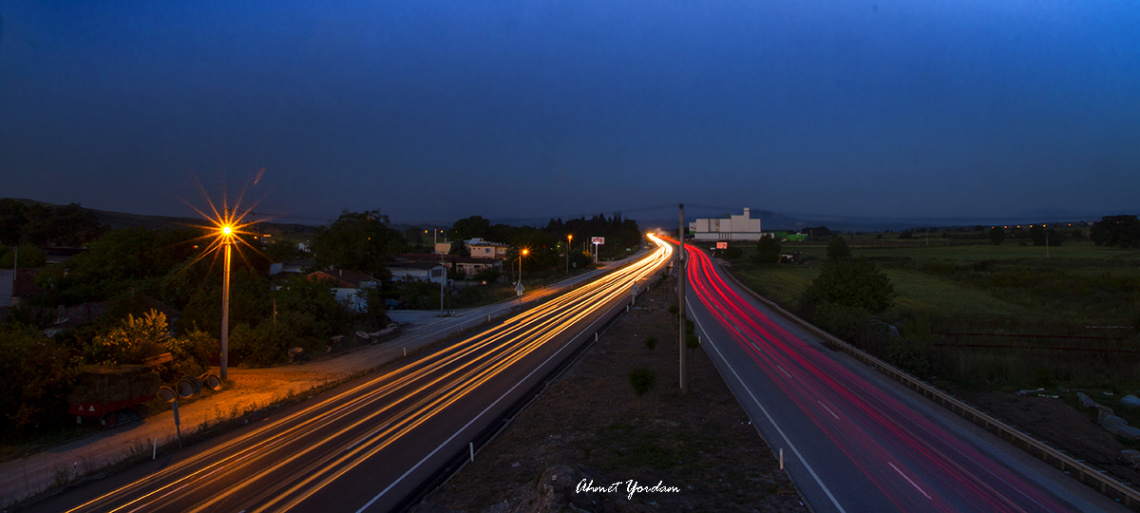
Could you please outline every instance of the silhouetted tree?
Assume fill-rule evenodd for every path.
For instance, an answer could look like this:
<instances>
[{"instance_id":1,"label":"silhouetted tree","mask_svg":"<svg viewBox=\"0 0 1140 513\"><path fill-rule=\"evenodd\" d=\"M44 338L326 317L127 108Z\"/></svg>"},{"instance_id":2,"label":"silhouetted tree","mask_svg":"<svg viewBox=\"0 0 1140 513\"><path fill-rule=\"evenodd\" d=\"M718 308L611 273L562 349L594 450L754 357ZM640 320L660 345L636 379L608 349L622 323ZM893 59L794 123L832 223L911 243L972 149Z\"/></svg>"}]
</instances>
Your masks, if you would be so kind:
<instances>
[{"instance_id":1,"label":"silhouetted tree","mask_svg":"<svg viewBox=\"0 0 1140 513\"><path fill-rule=\"evenodd\" d=\"M801 299L804 307L810 312L822 304L829 304L862 309L871 313L879 313L892 306L896 294L889 278L870 261L863 257L856 259L830 259L821 266L820 273L811 283Z\"/></svg>"},{"instance_id":2,"label":"silhouetted tree","mask_svg":"<svg viewBox=\"0 0 1140 513\"><path fill-rule=\"evenodd\" d=\"M13 199L6 199L0 199L0 245L9 246L13 246L19 244L24 228L28 221L27 215L28 207L23 203Z\"/></svg>"},{"instance_id":3,"label":"silhouetted tree","mask_svg":"<svg viewBox=\"0 0 1140 513\"><path fill-rule=\"evenodd\" d=\"M840 237L836 236L831 239L827 248L828 261L846 260L851 258L851 253L850 249L844 240Z\"/></svg>"},{"instance_id":4,"label":"silhouetted tree","mask_svg":"<svg viewBox=\"0 0 1140 513\"><path fill-rule=\"evenodd\" d=\"M759 239L757 246L756 262L765 265L775 264L779 262L781 247L778 241L773 237L764 236Z\"/></svg>"},{"instance_id":5,"label":"silhouetted tree","mask_svg":"<svg viewBox=\"0 0 1140 513\"><path fill-rule=\"evenodd\" d=\"M32 206L29 211L29 221L25 227L22 241L43 246L81 246L100 237L107 229L99 220L94 212L82 208L79 204L72 203L64 206Z\"/></svg>"},{"instance_id":6,"label":"silhouetted tree","mask_svg":"<svg viewBox=\"0 0 1140 513\"><path fill-rule=\"evenodd\" d=\"M404 251L407 247L403 237L399 232L388 226L387 216L375 210L356 213L344 212L331 226L318 228L313 241L312 249L317 267L322 268L332 265L341 268L362 271L382 280L386 278L388 274L383 262L393 255Z\"/></svg>"},{"instance_id":7,"label":"silhouetted tree","mask_svg":"<svg viewBox=\"0 0 1140 513\"><path fill-rule=\"evenodd\" d=\"M472 216L455 221L449 233L454 240L468 240L474 238L482 238L487 239L491 228L490 222L486 219L480 216Z\"/></svg>"},{"instance_id":8,"label":"silhouetted tree","mask_svg":"<svg viewBox=\"0 0 1140 513\"><path fill-rule=\"evenodd\" d=\"M203 231L194 229L164 230L153 230L142 228L129 228L109 232L89 245L89 250L79 254L69 260L66 271L62 266L50 266L36 278L37 285L49 295L42 300L48 305L68 304L104 300L133 286L140 293L157 293L157 287L163 276L182 263L199 254L205 243L195 240L203 236ZM196 242L200 249L193 248Z\"/></svg>"},{"instance_id":9,"label":"silhouetted tree","mask_svg":"<svg viewBox=\"0 0 1140 513\"><path fill-rule=\"evenodd\" d=\"M463 239L456 239L451 243L448 254L453 256L466 257L471 257L470 249Z\"/></svg>"},{"instance_id":10,"label":"silhouetted tree","mask_svg":"<svg viewBox=\"0 0 1140 513\"><path fill-rule=\"evenodd\" d=\"M1093 225L1090 231L1090 237L1097 246L1115 246L1123 249L1137 246L1140 242L1140 220L1134 215L1119 215L1117 216L1106 216L1099 222Z\"/></svg>"}]
</instances>

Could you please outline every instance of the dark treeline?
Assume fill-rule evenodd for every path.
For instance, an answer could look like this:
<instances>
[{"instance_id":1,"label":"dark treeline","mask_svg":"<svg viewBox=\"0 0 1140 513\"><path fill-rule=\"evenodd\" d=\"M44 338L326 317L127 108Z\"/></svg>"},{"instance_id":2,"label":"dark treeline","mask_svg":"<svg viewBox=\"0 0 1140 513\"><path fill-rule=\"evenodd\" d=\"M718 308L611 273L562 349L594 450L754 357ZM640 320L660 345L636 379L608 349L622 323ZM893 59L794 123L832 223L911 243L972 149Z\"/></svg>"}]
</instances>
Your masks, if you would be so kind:
<instances>
[{"instance_id":1,"label":"dark treeline","mask_svg":"<svg viewBox=\"0 0 1140 513\"><path fill-rule=\"evenodd\" d=\"M28 204L18 200L5 198L0 200L0 245L13 246L24 244L39 246L82 246L98 238L109 229L100 223L94 212L82 208L79 204L73 203L61 206L34 204Z\"/></svg>"},{"instance_id":2,"label":"dark treeline","mask_svg":"<svg viewBox=\"0 0 1140 513\"><path fill-rule=\"evenodd\" d=\"M640 246L642 235L636 222L630 219L623 219L619 213L611 217L600 214L589 218L580 218L567 220L551 219L545 227L513 226L502 224L492 224L480 215L457 220L447 234L454 241L459 242L477 238L509 245L508 258L512 261L517 261L519 251L525 248L528 252L525 259L527 269L538 270L549 270L562 269L566 264L567 256L571 265L579 268L590 264L593 247L590 243L592 237L604 237L606 242L598 247L599 258L604 260L620 258L637 251ZM453 253L462 254L462 244L455 244ZM570 248L569 255L565 252L568 244Z\"/></svg>"},{"instance_id":3,"label":"dark treeline","mask_svg":"<svg viewBox=\"0 0 1140 513\"><path fill-rule=\"evenodd\" d=\"M626 256L629 252L637 250L641 243L642 234L637 223L630 219L624 219L618 213L608 218L603 214L596 215L588 219L584 218L572 219L564 222L560 219L550 221L543 230L551 235L564 237L569 234L573 234L573 240L589 245L591 237L605 237L605 244L598 248L600 258L607 259L620 258Z\"/></svg>"}]
</instances>

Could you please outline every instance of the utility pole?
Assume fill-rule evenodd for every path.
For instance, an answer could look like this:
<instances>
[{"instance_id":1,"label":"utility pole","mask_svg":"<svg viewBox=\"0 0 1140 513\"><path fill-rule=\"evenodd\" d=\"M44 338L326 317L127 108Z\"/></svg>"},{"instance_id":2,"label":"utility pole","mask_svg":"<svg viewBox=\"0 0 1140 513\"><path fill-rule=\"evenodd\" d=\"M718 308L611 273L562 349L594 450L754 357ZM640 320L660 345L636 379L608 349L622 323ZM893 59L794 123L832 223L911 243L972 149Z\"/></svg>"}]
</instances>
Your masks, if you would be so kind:
<instances>
[{"instance_id":1,"label":"utility pole","mask_svg":"<svg viewBox=\"0 0 1140 513\"><path fill-rule=\"evenodd\" d=\"M684 236L685 232L684 223L683 202L679 206L679 227L678 236L679 242L675 267L678 274L677 284L678 296L679 331L679 366L680 388L682 394L686 394L688 389L686 375L686 321L685 298L685 277Z\"/></svg>"}]
</instances>

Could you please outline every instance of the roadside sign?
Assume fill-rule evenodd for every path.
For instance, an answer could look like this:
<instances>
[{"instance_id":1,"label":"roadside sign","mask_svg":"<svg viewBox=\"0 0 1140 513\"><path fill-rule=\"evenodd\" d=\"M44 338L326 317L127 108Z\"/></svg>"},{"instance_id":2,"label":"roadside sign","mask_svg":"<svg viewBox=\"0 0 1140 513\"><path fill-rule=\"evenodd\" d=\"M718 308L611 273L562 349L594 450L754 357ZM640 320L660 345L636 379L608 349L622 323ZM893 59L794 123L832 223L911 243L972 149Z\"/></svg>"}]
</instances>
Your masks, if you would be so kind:
<instances>
[{"instance_id":1,"label":"roadside sign","mask_svg":"<svg viewBox=\"0 0 1140 513\"><path fill-rule=\"evenodd\" d=\"M721 249L727 249L728 247L728 242L717 242L716 245L716 249L720 250Z\"/></svg>"},{"instance_id":2,"label":"roadside sign","mask_svg":"<svg viewBox=\"0 0 1140 513\"><path fill-rule=\"evenodd\" d=\"M605 237L592 237L591 240L592 244L597 245L604 245L605 241Z\"/></svg>"},{"instance_id":3,"label":"roadside sign","mask_svg":"<svg viewBox=\"0 0 1140 513\"><path fill-rule=\"evenodd\" d=\"M525 290L523 285L520 280L516 285L515 289L517 296L522 296Z\"/></svg>"}]
</instances>

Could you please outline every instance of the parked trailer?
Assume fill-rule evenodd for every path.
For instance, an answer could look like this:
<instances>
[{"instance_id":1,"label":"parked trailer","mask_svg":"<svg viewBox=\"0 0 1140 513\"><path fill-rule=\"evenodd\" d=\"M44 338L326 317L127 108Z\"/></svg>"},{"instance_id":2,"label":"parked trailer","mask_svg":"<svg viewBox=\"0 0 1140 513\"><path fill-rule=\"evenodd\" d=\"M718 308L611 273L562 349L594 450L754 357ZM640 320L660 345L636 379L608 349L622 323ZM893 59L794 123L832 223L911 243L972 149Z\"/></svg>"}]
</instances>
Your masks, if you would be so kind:
<instances>
[{"instance_id":1,"label":"parked trailer","mask_svg":"<svg viewBox=\"0 0 1140 513\"><path fill-rule=\"evenodd\" d=\"M115 425L116 412L148 401L155 397L161 383L160 377L153 367L148 365L121 365L113 367L88 366L81 370L68 396L68 413L76 416L78 423L82 423L83 417L98 418L104 426L110 427Z\"/></svg>"}]
</instances>

